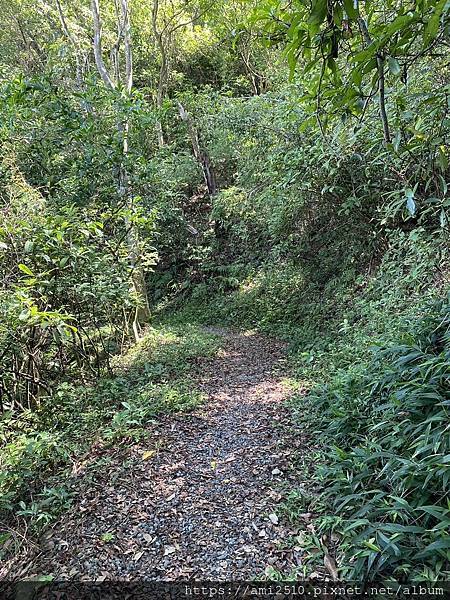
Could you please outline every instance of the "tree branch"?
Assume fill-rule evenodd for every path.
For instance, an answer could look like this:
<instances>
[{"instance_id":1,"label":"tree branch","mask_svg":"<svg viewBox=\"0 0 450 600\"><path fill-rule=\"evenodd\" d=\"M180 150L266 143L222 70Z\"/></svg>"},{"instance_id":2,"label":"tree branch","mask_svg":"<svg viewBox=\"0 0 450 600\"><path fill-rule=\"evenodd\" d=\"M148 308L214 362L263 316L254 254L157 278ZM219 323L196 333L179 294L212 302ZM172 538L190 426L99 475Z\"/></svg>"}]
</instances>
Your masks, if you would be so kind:
<instances>
[{"instance_id":1,"label":"tree branch","mask_svg":"<svg viewBox=\"0 0 450 600\"><path fill-rule=\"evenodd\" d=\"M82 73L81 57L80 46L77 40L71 33L69 29L59 0L55 0L57 7L60 21L63 32L66 37L74 49L75 58L76 64L76 81L78 86L81 87L83 78Z\"/></svg>"},{"instance_id":2,"label":"tree branch","mask_svg":"<svg viewBox=\"0 0 450 600\"><path fill-rule=\"evenodd\" d=\"M91 0L91 7L94 23L94 55L96 64L98 71L106 86L111 89L115 89L115 85L108 72L104 63L102 53L102 28L99 10L99 5L98 0Z\"/></svg>"}]
</instances>

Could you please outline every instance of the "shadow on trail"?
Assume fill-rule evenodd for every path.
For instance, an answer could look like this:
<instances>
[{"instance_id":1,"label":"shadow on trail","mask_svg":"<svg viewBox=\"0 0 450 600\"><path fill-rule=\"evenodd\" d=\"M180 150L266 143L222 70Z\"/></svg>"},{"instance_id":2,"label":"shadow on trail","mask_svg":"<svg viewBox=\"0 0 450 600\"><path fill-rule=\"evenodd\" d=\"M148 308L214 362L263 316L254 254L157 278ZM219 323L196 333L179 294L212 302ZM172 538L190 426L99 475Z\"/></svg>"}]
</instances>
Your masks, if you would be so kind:
<instances>
[{"instance_id":1,"label":"shadow on trail","mask_svg":"<svg viewBox=\"0 0 450 600\"><path fill-rule=\"evenodd\" d=\"M164 416L150 426L148 439L129 448L125 456L113 451L105 458L104 468L83 483L83 492L74 508L57 523L42 542L42 551L29 572L37 575L52 574L59 579L113 580L155 579L170 580L189 578L220 580L250 579L264 573L267 568L290 570L299 564L295 555L279 551L283 541L292 533L276 512L280 495L276 488L284 478L289 466L289 449L280 425L289 420L283 403L288 394L281 381L284 368L284 348L280 343L260 336L216 329L212 332L223 337L223 347L214 358L195 363L195 384L208 400L190 413Z\"/></svg>"}]
</instances>

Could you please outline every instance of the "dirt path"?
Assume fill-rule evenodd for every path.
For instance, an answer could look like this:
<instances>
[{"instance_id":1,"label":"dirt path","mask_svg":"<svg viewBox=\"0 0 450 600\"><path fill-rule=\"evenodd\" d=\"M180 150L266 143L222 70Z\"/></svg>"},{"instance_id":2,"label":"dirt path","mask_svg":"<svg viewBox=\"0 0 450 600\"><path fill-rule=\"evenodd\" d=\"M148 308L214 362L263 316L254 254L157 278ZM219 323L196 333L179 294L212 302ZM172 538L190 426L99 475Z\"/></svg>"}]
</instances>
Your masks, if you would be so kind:
<instances>
[{"instance_id":1,"label":"dirt path","mask_svg":"<svg viewBox=\"0 0 450 600\"><path fill-rule=\"evenodd\" d=\"M59 579L154 579L173 580L180 578L213 579L249 579L262 574L270 566L288 571L297 564L295 555L280 550L280 544L290 533L277 507L280 497L276 487L285 480L289 467L289 449L278 425L288 417L282 404L288 393L281 383L283 372L283 349L280 344L262 337L216 330L224 339L224 348L214 360L201 363L197 384L209 400L193 413L165 417L152 427L152 434L146 443L133 446L124 453L110 451L102 473L101 467L93 480L86 482L79 500L66 516L55 525L42 542L39 555L28 569L26 576L52 574Z\"/></svg>"}]
</instances>

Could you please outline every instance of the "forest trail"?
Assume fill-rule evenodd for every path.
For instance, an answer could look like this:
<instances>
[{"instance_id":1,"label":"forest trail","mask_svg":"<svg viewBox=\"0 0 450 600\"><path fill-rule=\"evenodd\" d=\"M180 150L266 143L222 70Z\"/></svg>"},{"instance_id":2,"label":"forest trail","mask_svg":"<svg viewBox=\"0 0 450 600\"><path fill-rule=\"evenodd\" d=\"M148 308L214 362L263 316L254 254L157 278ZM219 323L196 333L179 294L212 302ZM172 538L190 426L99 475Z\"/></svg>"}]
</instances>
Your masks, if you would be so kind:
<instances>
[{"instance_id":1,"label":"forest trail","mask_svg":"<svg viewBox=\"0 0 450 600\"><path fill-rule=\"evenodd\" d=\"M71 510L47 532L39 547L39 553L26 569L25 576L53 574L57 579L98 580L139 578L173 580L180 578L213 579L249 579L262 574L270 567L287 572L299 564L299 558L294 550L282 551L283 541L292 534L279 511L280 485L294 476L290 472L295 430L283 405L290 392L281 382L285 373L284 348L279 342L250 333L244 334L214 328L223 339L223 348L215 358L201 361L197 366L196 383L208 400L192 413L164 416L151 425L149 439L124 450L99 449L96 459L99 465L93 477L82 477L82 491ZM295 444L302 443L296 435Z\"/></svg>"}]
</instances>

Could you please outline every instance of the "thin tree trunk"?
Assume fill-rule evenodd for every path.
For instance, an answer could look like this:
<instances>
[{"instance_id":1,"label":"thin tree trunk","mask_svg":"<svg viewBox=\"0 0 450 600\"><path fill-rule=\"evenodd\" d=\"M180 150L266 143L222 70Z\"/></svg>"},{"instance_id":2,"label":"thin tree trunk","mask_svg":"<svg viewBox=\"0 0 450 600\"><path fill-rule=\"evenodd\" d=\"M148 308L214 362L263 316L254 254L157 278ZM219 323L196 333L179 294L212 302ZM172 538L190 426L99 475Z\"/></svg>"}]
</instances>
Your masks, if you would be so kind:
<instances>
[{"instance_id":1,"label":"thin tree trunk","mask_svg":"<svg viewBox=\"0 0 450 600\"><path fill-rule=\"evenodd\" d=\"M140 324L150 320L150 311L145 276L140 260L139 237L133 224L126 217L125 224L127 235L127 243L132 273L132 283L139 302L133 323L133 329L136 340L139 340ZM116 53L114 60L116 71L116 79L119 84L120 78L118 52L121 38L123 37L125 57L125 76L124 87L127 93L131 93L133 81L133 68L129 13L127 0L120 0L121 10L121 22L119 26L119 38L115 47ZM122 143L122 157L119 165L118 194L129 209L133 210L133 202L129 187L129 179L126 164L129 149L128 145L129 121L118 119L117 128ZM104 64L102 53L102 43L101 24L98 0L92 0L92 10L94 21L94 54L97 68L104 82L113 91L117 87Z\"/></svg>"},{"instance_id":2,"label":"thin tree trunk","mask_svg":"<svg viewBox=\"0 0 450 600\"><path fill-rule=\"evenodd\" d=\"M194 155L201 167L205 182L206 183L209 195L212 196L217 193L217 188L215 176L207 153L201 149L198 133L189 114L180 102L178 102L179 112L181 119L186 123L191 141Z\"/></svg>"},{"instance_id":3,"label":"thin tree trunk","mask_svg":"<svg viewBox=\"0 0 450 600\"><path fill-rule=\"evenodd\" d=\"M91 6L94 23L94 56L97 69L106 86L111 89L115 89L115 85L108 72L103 61L102 50L102 30L98 0L91 0Z\"/></svg>"},{"instance_id":4,"label":"thin tree trunk","mask_svg":"<svg viewBox=\"0 0 450 600\"><path fill-rule=\"evenodd\" d=\"M132 280L134 290L138 298L139 304L136 310L133 326L135 338L138 339L139 335L140 324L149 322L151 316L147 293L147 289L144 272L140 263L139 240L135 228L128 218L125 218L125 225L127 232L127 244L129 251L129 256L132 272ZM119 167L119 181L118 190L119 196L128 207L132 209L132 202L129 187L128 174L125 163L128 153L128 141L129 125L126 121L125 123L118 123L118 131L122 138L122 147L123 159Z\"/></svg>"},{"instance_id":5,"label":"thin tree trunk","mask_svg":"<svg viewBox=\"0 0 450 600\"><path fill-rule=\"evenodd\" d=\"M379 98L380 117L382 122L384 138L386 144L391 143L391 137L389 123L386 109L385 88L385 58L377 52L376 56L376 60L378 76ZM358 17L358 22L363 39L366 46L369 46L372 42L365 20L361 17Z\"/></svg>"},{"instance_id":6,"label":"thin tree trunk","mask_svg":"<svg viewBox=\"0 0 450 600\"><path fill-rule=\"evenodd\" d=\"M166 84L167 70L167 66L165 62L165 57L163 60L160 70L157 92L157 98L156 105L159 112L161 114L163 106ZM157 138L158 142L158 147L161 148L165 145L165 141L163 129L161 120L158 118L156 125Z\"/></svg>"},{"instance_id":7,"label":"thin tree trunk","mask_svg":"<svg viewBox=\"0 0 450 600\"><path fill-rule=\"evenodd\" d=\"M379 82L379 100L380 114L383 126L384 138L386 144L391 143L391 137L388 118L386 109L385 94L385 59L377 54L376 62L377 61L378 76Z\"/></svg>"},{"instance_id":8,"label":"thin tree trunk","mask_svg":"<svg viewBox=\"0 0 450 600\"><path fill-rule=\"evenodd\" d=\"M56 3L61 26L64 34L72 46L74 50L75 59L76 63L76 84L78 89L83 89L83 73L81 55L80 47L75 37L71 33L68 27L61 5L60 0L56 0Z\"/></svg>"},{"instance_id":9,"label":"thin tree trunk","mask_svg":"<svg viewBox=\"0 0 450 600\"><path fill-rule=\"evenodd\" d=\"M152 19L152 24L153 34L161 56L161 63L158 82L157 91L156 105L159 112L162 111L164 97L167 85L168 73L168 57L162 34L158 29L158 22L159 0L153 0ZM165 143L164 134L161 120L158 118L156 125L157 138L159 148L163 147Z\"/></svg>"}]
</instances>

